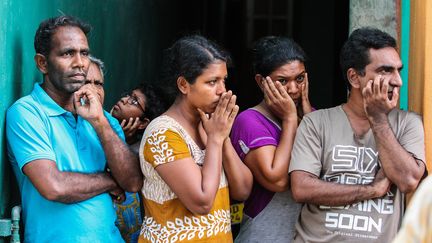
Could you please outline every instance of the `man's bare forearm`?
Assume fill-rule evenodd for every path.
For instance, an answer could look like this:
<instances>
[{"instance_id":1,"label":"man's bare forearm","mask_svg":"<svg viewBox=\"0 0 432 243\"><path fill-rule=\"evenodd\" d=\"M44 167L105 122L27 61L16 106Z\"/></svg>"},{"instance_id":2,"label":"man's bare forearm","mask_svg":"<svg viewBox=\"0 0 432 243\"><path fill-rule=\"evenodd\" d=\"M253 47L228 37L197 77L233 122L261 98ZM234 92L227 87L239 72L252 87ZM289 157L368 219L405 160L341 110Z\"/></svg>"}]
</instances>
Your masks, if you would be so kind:
<instances>
[{"instance_id":1,"label":"man's bare forearm","mask_svg":"<svg viewBox=\"0 0 432 243\"><path fill-rule=\"evenodd\" d=\"M94 127L98 135L103 147L107 160L108 165L114 178L122 188L128 191L135 192L139 191L142 187L143 179L137 155L130 150L127 144L126 145L114 131L106 119L98 124L94 124Z\"/></svg>"},{"instance_id":2,"label":"man's bare forearm","mask_svg":"<svg viewBox=\"0 0 432 243\"><path fill-rule=\"evenodd\" d=\"M98 195L109 191L117 187L116 183L109 175L105 173L87 174L68 172L61 172L57 171L50 174L53 181L52 187L55 188L51 194L45 195L51 200L69 204L78 202L83 201Z\"/></svg>"},{"instance_id":3,"label":"man's bare forearm","mask_svg":"<svg viewBox=\"0 0 432 243\"><path fill-rule=\"evenodd\" d=\"M386 175L402 192L411 192L416 188L423 175L425 167L423 163L416 161L416 159L403 148L397 140L386 118L385 120L378 123L372 123L371 126L373 131L379 154L379 158Z\"/></svg>"},{"instance_id":4,"label":"man's bare forearm","mask_svg":"<svg viewBox=\"0 0 432 243\"><path fill-rule=\"evenodd\" d=\"M292 191L294 198L297 202L329 206L343 206L359 202L365 200L380 197L386 193L388 186L384 183L379 182L381 185L372 184L368 185L347 185L324 181L306 172L300 171L293 171L291 174L291 181Z\"/></svg>"}]
</instances>

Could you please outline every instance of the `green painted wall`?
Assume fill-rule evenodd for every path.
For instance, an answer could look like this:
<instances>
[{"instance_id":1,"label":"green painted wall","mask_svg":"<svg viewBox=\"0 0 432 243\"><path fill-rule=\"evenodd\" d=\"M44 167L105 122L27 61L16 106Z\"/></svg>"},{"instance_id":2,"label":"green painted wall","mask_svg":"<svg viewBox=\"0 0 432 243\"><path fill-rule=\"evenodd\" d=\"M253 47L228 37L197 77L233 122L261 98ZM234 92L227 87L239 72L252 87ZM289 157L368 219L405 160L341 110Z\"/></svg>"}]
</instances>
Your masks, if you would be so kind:
<instances>
[{"instance_id":1,"label":"green painted wall","mask_svg":"<svg viewBox=\"0 0 432 243\"><path fill-rule=\"evenodd\" d=\"M0 163L0 218L9 217L11 207L19 197L19 192L16 187L15 180L8 163L5 151L6 144L4 132L5 124L5 113L8 107L18 98L29 93L35 82L40 82L42 77L35 66L33 58L34 54L33 42L34 34L39 23L44 19L63 13L76 16L92 25L93 29L89 36L90 46L94 55L104 60L107 68L105 108L110 107L118 98L121 92L132 88L142 81L146 80L155 82L157 64L154 60L158 55L161 48L160 35L155 35L159 24L158 9L162 9L155 1L145 0L22 0L1 0L0 5L0 122L0 144L1 148Z\"/></svg>"}]
</instances>

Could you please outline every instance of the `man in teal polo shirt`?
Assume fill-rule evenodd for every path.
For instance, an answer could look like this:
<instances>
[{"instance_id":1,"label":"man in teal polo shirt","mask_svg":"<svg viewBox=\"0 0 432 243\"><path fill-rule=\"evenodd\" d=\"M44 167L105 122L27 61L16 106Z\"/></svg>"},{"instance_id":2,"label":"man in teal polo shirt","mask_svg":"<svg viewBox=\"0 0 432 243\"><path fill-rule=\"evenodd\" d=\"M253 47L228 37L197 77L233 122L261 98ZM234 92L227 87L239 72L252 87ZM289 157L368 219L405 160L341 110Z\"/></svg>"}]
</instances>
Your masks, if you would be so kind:
<instances>
[{"instance_id":1,"label":"man in teal polo shirt","mask_svg":"<svg viewBox=\"0 0 432 243\"><path fill-rule=\"evenodd\" d=\"M86 35L89 31L89 27L73 17L62 16L42 21L35 35L36 65L43 74L44 82L40 85L36 83L31 94L20 99L11 106L7 112L6 127L8 146L8 153L21 191L26 242L122 242L121 236L114 224L115 214L110 194L119 199L124 195L123 190L136 192L142 187L142 177L137 158L119 136L123 136L121 128L116 120L103 110L95 89L90 84L84 85L87 71L90 63L88 58L89 50ZM107 166L111 169L111 174L104 171Z\"/></svg>"}]
</instances>

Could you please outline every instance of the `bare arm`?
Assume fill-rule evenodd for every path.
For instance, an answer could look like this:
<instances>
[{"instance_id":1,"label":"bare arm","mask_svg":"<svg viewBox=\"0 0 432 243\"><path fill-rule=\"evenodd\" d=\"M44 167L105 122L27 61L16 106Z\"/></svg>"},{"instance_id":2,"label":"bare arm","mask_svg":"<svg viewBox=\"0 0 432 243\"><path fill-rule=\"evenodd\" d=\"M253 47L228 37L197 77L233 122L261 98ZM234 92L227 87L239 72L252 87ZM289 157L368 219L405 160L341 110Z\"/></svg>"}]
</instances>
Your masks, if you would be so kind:
<instances>
[{"instance_id":1,"label":"bare arm","mask_svg":"<svg viewBox=\"0 0 432 243\"><path fill-rule=\"evenodd\" d=\"M95 130L103 147L107 161L109 167L113 176L120 186L126 190L132 192L136 192L141 189L143 181L137 155L133 153L114 131L104 115L102 107L94 91L90 85L84 85L81 89L74 93L74 103L77 114L81 116L89 122ZM85 97L89 103L82 106L80 103L80 98L82 98Z\"/></svg>"},{"instance_id":2,"label":"bare arm","mask_svg":"<svg viewBox=\"0 0 432 243\"><path fill-rule=\"evenodd\" d=\"M62 172L58 170L56 163L50 160L45 160L41 159L30 162L23 167L24 174L29 177L30 180L42 196L48 200L61 202L69 204L79 202L93 197L102 193L118 189L116 182L106 173L85 174L81 173L66 172Z\"/></svg>"},{"instance_id":3,"label":"bare arm","mask_svg":"<svg viewBox=\"0 0 432 243\"><path fill-rule=\"evenodd\" d=\"M382 123L373 125L372 128L376 142L382 167L390 180L404 193L413 192L417 187L425 171L425 166L423 162L419 160L417 160L402 147L397 140L388 122L388 121Z\"/></svg>"},{"instance_id":4,"label":"bare arm","mask_svg":"<svg viewBox=\"0 0 432 243\"><path fill-rule=\"evenodd\" d=\"M138 156L131 151L126 143L120 139L120 138L114 131L108 122L105 117L105 121L93 124L104 149L107 160L107 162L113 176L121 187L130 192L137 192L142 188L143 178L139 164Z\"/></svg>"},{"instance_id":5,"label":"bare arm","mask_svg":"<svg viewBox=\"0 0 432 243\"><path fill-rule=\"evenodd\" d=\"M391 182L385 177L382 170L378 172L373 183L368 185L347 185L323 181L314 175L304 171L297 170L292 172L291 173L291 189L293 194L294 200L300 203L306 203L329 206L342 206L351 204L365 200L383 196L388 190Z\"/></svg>"},{"instance_id":6,"label":"bare arm","mask_svg":"<svg viewBox=\"0 0 432 243\"><path fill-rule=\"evenodd\" d=\"M229 137L228 137L223 141L222 154L222 164L225 174L227 178L229 187L230 197L238 201L243 201L247 199L251 191L253 183L253 178L252 174L249 169L241 160L237 154L233 146ZM202 140L206 143L207 139L207 135L203 128L201 123L199 127L199 133ZM233 102L237 99L233 96Z\"/></svg>"},{"instance_id":7,"label":"bare arm","mask_svg":"<svg viewBox=\"0 0 432 243\"><path fill-rule=\"evenodd\" d=\"M248 198L252 188L253 183L253 179L251 171L248 168L240 159L237 154L232 145L229 137L223 142L223 166L228 182L230 190L230 196L235 200L239 201L243 201Z\"/></svg>"},{"instance_id":8,"label":"bare arm","mask_svg":"<svg viewBox=\"0 0 432 243\"><path fill-rule=\"evenodd\" d=\"M289 183L289 176L288 172L292 149L297 126L296 118L295 121L289 122L282 125L282 131L279 143L277 147L273 146L263 146L252 150L245 156L245 164L249 167L258 183L270 191L279 192L287 190Z\"/></svg>"},{"instance_id":9,"label":"bare arm","mask_svg":"<svg viewBox=\"0 0 432 243\"><path fill-rule=\"evenodd\" d=\"M268 76L262 83L263 87L265 106L275 115L281 120L282 126L281 134L279 143L277 147L273 146L264 146L252 150L245 156L245 162L252 172L255 178L262 186L271 191L278 192L287 190L289 183L289 177L288 170L295 136L297 127L297 111L294 102L279 81L273 82Z\"/></svg>"},{"instance_id":10,"label":"bare arm","mask_svg":"<svg viewBox=\"0 0 432 243\"><path fill-rule=\"evenodd\" d=\"M388 119L388 113L396 107L399 95L399 87L393 88L393 95L390 99L388 96L389 78L378 75L374 80L370 80L363 90L364 107L370 123L376 142L380 160L386 175L402 192L406 193L414 191L423 175L425 170L424 163L417 160L403 148L397 140L390 126Z\"/></svg>"},{"instance_id":11,"label":"bare arm","mask_svg":"<svg viewBox=\"0 0 432 243\"><path fill-rule=\"evenodd\" d=\"M198 214L206 214L211 210L219 186L222 167L222 140L217 140L209 137L207 142L206 153L202 168L199 167L192 158L187 158L160 165L156 167L156 170L164 181L177 196L184 205L192 212Z\"/></svg>"},{"instance_id":12,"label":"bare arm","mask_svg":"<svg viewBox=\"0 0 432 243\"><path fill-rule=\"evenodd\" d=\"M155 168L161 177L178 197L183 204L192 212L198 214L207 214L212 208L217 191L219 187L222 169L222 149L224 140L228 137L230 131L235 117L238 111L238 107L235 103L236 98L234 97L230 91L222 95L214 113L208 118L201 109L199 112L204 130L207 135L206 150L204 161L201 169L192 158L186 158L160 165Z\"/></svg>"}]
</instances>

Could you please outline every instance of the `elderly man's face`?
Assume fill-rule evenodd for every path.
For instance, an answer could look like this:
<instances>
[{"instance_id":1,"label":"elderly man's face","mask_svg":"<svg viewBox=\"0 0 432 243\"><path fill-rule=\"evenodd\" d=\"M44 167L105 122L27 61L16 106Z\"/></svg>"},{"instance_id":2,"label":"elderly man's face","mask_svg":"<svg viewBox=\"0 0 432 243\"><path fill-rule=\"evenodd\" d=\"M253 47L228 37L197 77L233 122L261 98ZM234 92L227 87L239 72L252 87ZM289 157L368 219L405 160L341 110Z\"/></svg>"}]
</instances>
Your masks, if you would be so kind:
<instances>
[{"instance_id":1,"label":"elderly man's face","mask_svg":"<svg viewBox=\"0 0 432 243\"><path fill-rule=\"evenodd\" d=\"M103 76L98 65L92 62L89 67L88 70L88 72L86 78L86 84L91 84L95 89L99 97L101 104L103 104L104 100L104 87L103 89L104 81Z\"/></svg>"}]
</instances>

